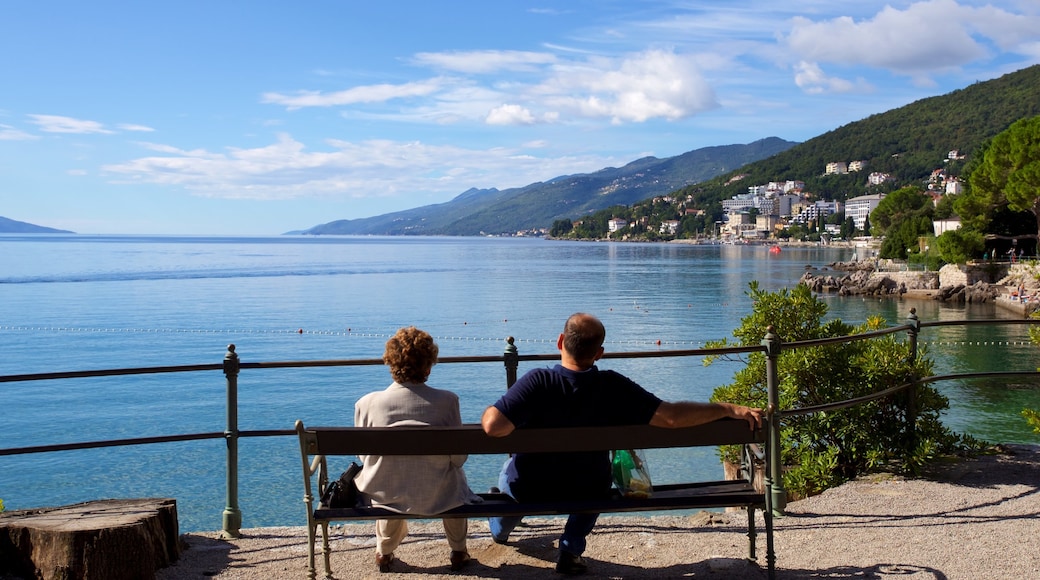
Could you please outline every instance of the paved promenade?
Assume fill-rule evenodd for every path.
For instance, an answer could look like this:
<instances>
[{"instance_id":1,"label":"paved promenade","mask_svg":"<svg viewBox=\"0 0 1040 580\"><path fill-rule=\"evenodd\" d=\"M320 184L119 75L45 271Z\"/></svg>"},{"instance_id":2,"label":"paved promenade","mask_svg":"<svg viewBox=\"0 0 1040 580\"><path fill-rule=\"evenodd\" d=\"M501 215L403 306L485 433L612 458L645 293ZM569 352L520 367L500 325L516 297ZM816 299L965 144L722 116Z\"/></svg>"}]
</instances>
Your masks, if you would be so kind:
<instances>
[{"instance_id":1,"label":"paved promenade","mask_svg":"<svg viewBox=\"0 0 1040 580\"><path fill-rule=\"evenodd\" d=\"M871 476L788 506L787 515L776 520L776 547L779 579L888 579L911 580L1020 579L1040 577L1040 446L1010 446L1012 454L992 455L951 464L923 479L908 480L889 476ZM746 561L747 539L742 529L744 513L702 513L691 516L635 517L604 517L588 542L589 578L654 578L765 579L764 568ZM448 570L448 549L438 522L416 524L397 554L400 560L391 574L379 574L374 567L371 524L347 525L334 529L333 567L337 579L368 578L423 580L495 578L525 580L562 578L554 572L555 540L562 526L559 519L532 519L505 547L491 542L484 521L471 521L470 549L475 561L459 574ZM214 533L184 535L189 547L177 564L158 573L158 580L206 579L306 579L306 539L303 527L244 530L243 539L221 542ZM760 558L764 556L764 534L759 534Z\"/></svg>"}]
</instances>

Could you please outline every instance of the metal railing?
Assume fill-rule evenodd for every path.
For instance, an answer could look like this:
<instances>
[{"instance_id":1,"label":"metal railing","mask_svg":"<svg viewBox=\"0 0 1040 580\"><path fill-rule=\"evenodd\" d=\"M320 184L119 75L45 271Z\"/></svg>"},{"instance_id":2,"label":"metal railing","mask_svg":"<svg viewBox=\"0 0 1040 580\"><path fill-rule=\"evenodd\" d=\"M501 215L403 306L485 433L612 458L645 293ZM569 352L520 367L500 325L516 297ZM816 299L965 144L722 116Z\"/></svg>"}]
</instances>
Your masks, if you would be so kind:
<instances>
[{"instance_id":1,"label":"metal railing","mask_svg":"<svg viewBox=\"0 0 1040 580\"><path fill-rule=\"evenodd\" d=\"M222 517L222 536L229 538L239 537L242 521L238 500L238 443L240 438L296 436L295 430L240 430L238 423L238 379L242 370L358 366L379 366L384 364L381 359L358 359L269 362L241 362L234 345L230 344L222 364L147 367L41 373L0 376L0 383L38 381L110 376L192 372L222 370L226 378L226 425L223 431L79 442L0 449L1 456L224 438L226 442L226 502ZM922 328L947 326L1028 325L1040 324L1039 319L955 320L921 323L912 308L906 324L866 333L823 339L783 343L770 327L759 346L605 353L603 359L663 358L763 353L766 358L768 457L780 457L780 422L791 416L836 410L887 397L905 390L909 393L907 415L909 426L914 422L913 386L932 382L991 377L1040 376L1038 370L961 373L929 376L857 398L797 409L780 409L778 360L783 350L815 347L870 339L901 332L907 332L911 362L917 355L919 334ZM505 385L508 389L516 380L520 361L556 361L559 353L520 355L513 337L509 337L502 356L471 356L438 358L438 364L455 364L503 362L505 370ZM786 504L786 493L782 486L780 461L770 461L766 481L775 509L782 512Z\"/></svg>"}]
</instances>

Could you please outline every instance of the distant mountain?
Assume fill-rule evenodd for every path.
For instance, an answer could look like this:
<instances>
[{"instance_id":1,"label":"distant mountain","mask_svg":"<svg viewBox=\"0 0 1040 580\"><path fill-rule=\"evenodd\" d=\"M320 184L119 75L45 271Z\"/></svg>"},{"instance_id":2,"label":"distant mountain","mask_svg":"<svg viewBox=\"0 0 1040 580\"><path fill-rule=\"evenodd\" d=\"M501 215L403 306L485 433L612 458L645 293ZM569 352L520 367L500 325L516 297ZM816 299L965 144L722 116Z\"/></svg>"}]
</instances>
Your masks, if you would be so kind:
<instances>
[{"instance_id":1,"label":"distant mountain","mask_svg":"<svg viewBox=\"0 0 1040 580\"><path fill-rule=\"evenodd\" d=\"M649 157L636 160L620 168L605 168L594 173L569 175L512 189L469 189L448 202L366 218L334 221L293 233L320 235L454 235L511 234L521 230L548 228L557 219L574 218L615 205L627 205L710 179L715 176L789 149L797 143L771 137L748 144L707 147L664 159Z\"/></svg>"},{"instance_id":2,"label":"distant mountain","mask_svg":"<svg viewBox=\"0 0 1040 580\"><path fill-rule=\"evenodd\" d=\"M50 228L13 220L0 216L0 233L75 233L69 231Z\"/></svg>"}]
</instances>

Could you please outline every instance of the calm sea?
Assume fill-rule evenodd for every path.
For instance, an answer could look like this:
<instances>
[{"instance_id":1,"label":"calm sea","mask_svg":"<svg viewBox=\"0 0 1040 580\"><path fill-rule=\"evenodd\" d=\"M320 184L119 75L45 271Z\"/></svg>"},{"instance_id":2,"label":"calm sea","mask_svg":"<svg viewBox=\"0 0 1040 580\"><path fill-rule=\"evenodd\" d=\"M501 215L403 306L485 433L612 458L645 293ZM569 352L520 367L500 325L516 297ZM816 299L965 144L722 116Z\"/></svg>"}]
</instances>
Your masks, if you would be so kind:
<instances>
[{"instance_id":1,"label":"calm sea","mask_svg":"<svg viewBox=\"0 0 1040 580\"><path fill-rule=\"evenodd\" d=\"M707 341L728 337L751 308L744 291L753 279L768 289L793 286L807 267L851 258L851 249L791 248L771 255L765 247L553 242L548 240L491 238L0 236L0 375L79 370L220 363L231 342L244 362L379 358L386 338L401 326L416 325L437 337L442 356L501 355L507 336L514 336L522 354L551 354L565 316L580 310L600 315L608 328L608 351L698 348ZM0 448L224 430L225 380L221 371L53 381L0 383ZM11 510L112 497L177 497L182 531L219 529L224 505L224 442L206 441L0 457L0 496ZM385 367L375 366L331 369L243 370L239 380L240 429L290 429L297 418L314 425L351 424L354 400L391 382ZM240 501L244 527L303 524L298 448L295 438L245 438L240 444ZM1018 414L1024 406L1040 407L1033 385L976 381L938 385L954 402L945 420L955 429L1001 442L1040 442ZM940 373L1034 368L1036 355L1023 328L945 328L927 329L921 338ZM716 386L729 382L737 366L729 362L703 367L699 358L604 362L666 398L706 399ZM922 320L1014 317L991 306L951 307L928 301L826 297L832 317L855 323L878 314L894 325L903 323L913 306ZM430 384L460 393L464 421L471 422L505 389L503 365L445 365L435 366ZM710 449L681 454L651 455L659 480L716 477L719 464ZM473 458L466 467L474 489L492 486L499 466L497 458ZM524 363L520 372L543 363Z\"/></svg>"}]
</instances>

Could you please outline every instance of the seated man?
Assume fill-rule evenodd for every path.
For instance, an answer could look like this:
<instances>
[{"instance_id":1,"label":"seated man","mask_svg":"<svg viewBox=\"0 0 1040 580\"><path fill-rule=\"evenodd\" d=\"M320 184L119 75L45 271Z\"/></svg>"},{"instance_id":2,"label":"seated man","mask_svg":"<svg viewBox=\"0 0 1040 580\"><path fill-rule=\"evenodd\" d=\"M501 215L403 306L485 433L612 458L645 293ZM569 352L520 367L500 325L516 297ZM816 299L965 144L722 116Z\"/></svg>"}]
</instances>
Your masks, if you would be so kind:
<instances>
[{"instance_id":1,"label":"seated man","mask_svg":"<svg viewBox=\"0 0 1040 580\"><path fill-rule=\"evenodd\" d=\"M761 426L761 410L725 403L665 402L617 372L598 370L594 363L604 354L605 327L596 317L579 312L568 319L557 343L561 356L560 364L551 369L535 369L525 374L496 403L485 410L482 417L483 430L491 436L504 436L519 428L598 426L648 424L670 428L692 426L727 417L745 419L752 430ZM520 501L563 500L603 496L609 493L612 481L609 452L515 454L505 462L499 480L499 488ZM594 526L599 514L570 514L560 539L557 571L566 574L581 574L588 568L581 556L586 547L586 538ZM521 517L490 518L489 523L493 539L504 544Z\"/></svg>"},{"instance_id":2,"label":"seated man","mask_svg":"<svg viewBox=\"0 0 1040 580\"><path fill-rule=\"evenodd\" d=\"M429 334L414 327L401 328L386 344L383 360L389 367L394 382L385 390L369 393L358 400L355 406L355 427L380 427L410 425L459 426L461 422L459 399L454 393L429 387L425 383L438 356L438 347ZM388 456L362 455L363 468L355 480L362 501L398 512L425 515L434 515L479 498L470 489L462 467L468 457L464 455L427 456ZM407 522L402 519L376 520L376 562L381 572L389 572L394 559L393 552L407 534ZM462 568L471 560L467 548L467 520L463 518L444 518L443 524L451 551L449 558L453 572Z\"/></svg>"}]
</instances>

